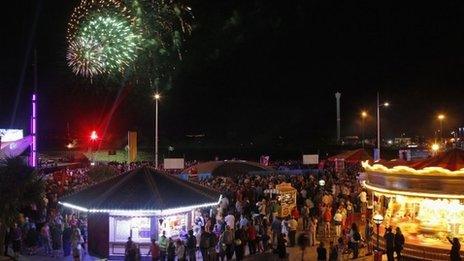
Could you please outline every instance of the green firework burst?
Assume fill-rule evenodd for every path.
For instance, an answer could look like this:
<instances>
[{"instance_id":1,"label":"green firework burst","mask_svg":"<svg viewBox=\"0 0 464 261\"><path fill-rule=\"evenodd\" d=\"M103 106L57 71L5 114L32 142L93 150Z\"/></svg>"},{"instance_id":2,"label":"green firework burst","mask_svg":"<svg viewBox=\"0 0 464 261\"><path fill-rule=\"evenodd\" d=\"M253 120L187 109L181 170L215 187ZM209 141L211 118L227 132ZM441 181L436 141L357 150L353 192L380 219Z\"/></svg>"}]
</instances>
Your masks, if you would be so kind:
<instances>
[{"instance_id":1,"label":"green firework burst","mask_svg":"<svg viewBox=\"0 0 464 261\"><path fill-rule=\"evenodd\" d=\"M89 10L69 38L69 43L67 56L68 64L76 74L86 77L91 77L104 74L110 75L119 72L125 71L137 57L137 52L140 47L141 37L133 23L130 17L117 10L108 8L102 9Z\"/></svg>"}]
</instances>

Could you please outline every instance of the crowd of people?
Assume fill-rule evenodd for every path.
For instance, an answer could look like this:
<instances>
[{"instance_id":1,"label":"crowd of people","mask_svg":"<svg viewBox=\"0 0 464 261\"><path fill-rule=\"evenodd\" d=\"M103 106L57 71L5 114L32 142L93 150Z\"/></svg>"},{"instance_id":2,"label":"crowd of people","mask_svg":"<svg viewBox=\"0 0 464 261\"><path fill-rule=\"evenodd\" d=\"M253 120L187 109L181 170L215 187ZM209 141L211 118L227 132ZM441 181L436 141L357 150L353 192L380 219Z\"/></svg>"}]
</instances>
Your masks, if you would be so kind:
<instances>
[{"instance_id":1,"label":"crowd of people","mask_svg":"<svg viewBox=\"0 0 464 261\"><path fill-rule=\"evenodd\" d=\"M183 228L179 235L174 238L169 238L164 235L157 239L153 239L149 254L153 256L153 260L195 260L201 256L202 260L242 260L246 254L253 255L268 252L274 253L281 258L287 258L287 248L296 246L303 247L316 246L318 260L341 260L347 256L358 258L360 248L365 248L365 255L372 254L373 228L369 214L368 195L357 179L359 165L352 165L339 172L328 166L318 174L292 175L246 175L223 177L213 177L198 182L203 185L220 191L223 197L218 207L203 211L195 220L195 226L190 230ZM87 223L85 218L59 208L58 198L70 192L78 190L91 184L87 174L88 168L62 170L47 177L46 194L41 204L33 205L8 232L7 251L9 246L14 254L33 255L68 256L72 254L76 259L86 253ZM277 184L290 183L297 193L295 206L287 216L281 215L281 203L274 192ZM400 229L396 227L396 233L392 233L391 228L387 228L385 236L387 259L392 260L394 251L399 258L405 241ZM126 244L126 260L138 260L140 253L136 243L130 237ZM149 163L117 164L109 164L122 173ZM451 241L455 248L456 242Z\"/></svg>"},{"instance_id":2,"label":"crowd of people","mask_svg":"<svg viewBox=\"0 0 464 261\"><path fill-rule=\"evenodd\" d=\"M317 252L320 260L341 260L342 256L351 254L353 258L358 258L360 246L367 248L367 255L372 253L371 241L373 233L373 229L365 214L367 210L367 193L362 189L357 180L358 167L348 167L346 171L337 174L331 169L327 169L319 175L245 175L225 177L214 177L200 181L202 185L219 190L223 197L218 207L205 212L195 220L195 225L191 231L182 230L178 237L172 238L161 237L158 241L153 241L150 252L156 260L172 260L176 257L180 260L196 260L196 250L200 253L202 260L242 260L246 254L251 255L268 252L273 252L281 258L287 258L287 247L306 247L318 245ZM288 216L282 216L281 205L276 194L271 193L281 182L289 183L297 190L296 203ZM362 223L366 231L360 231L357 223ZM128 254L128 260L133 260L134 254ZM131 249L133 244L129 239L127 246ZM329 242L327 250L324 242Z\"/></svg>"}]
</instances>

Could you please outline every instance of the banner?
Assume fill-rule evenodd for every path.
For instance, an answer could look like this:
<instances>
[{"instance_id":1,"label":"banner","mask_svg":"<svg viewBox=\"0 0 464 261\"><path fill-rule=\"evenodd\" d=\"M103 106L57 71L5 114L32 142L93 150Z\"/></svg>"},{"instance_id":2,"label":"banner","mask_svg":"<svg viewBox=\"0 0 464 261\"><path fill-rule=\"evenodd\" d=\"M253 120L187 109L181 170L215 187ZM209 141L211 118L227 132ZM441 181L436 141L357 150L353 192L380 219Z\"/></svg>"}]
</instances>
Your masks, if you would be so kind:
<instances>
[{"instance_id":1,"label":"banner","mask_svg":"<svg viewBox=\"0 0 464 261\"><path fill-rule=\"evenodd\" d=\"M164 161L164 169L184 169L185 165L184 164L184 158L165 158Z\"/></svg>"},{"instance_id":2,"label":"banner","mask_svg":"<svg viewBox=\"0 0 464 261\"><path fill-rule=\"evenodd\" d=\"M303 155L303 164L306 165L317 165L319 162L319 158L318 154L305 154L307 155Z\"/></svg>"},{"instance_id":3,"label":"banner","mask_svg":"<svg viewBox=\"0 0 464 261\"><path fill-rule=\"evenodd\" d=\"M133 162L137 160L137 132L129 131L128 134L128 163Z\"/></svg>"}]
</instances>

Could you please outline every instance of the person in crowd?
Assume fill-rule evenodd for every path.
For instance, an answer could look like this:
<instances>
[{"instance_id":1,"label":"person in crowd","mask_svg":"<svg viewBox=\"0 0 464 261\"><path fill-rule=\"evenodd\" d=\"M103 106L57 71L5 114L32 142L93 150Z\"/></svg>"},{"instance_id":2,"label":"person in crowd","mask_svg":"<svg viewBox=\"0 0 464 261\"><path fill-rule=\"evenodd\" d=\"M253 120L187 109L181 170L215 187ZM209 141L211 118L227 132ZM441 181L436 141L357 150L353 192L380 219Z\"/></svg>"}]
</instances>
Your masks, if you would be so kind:
<instances>
[{"instance_id":1,"label":"person in crowd","mask_svg":"<svg viewBox=\"0 0 464 261\"><path fill-rule=\"evenodd\" d=\"M394 236L394 246L396 254L398 260L402 260L402 257L401 252L403 249L405 243L405 239L400 228L401 227L396 227L396 232Z\"/></svg>"},{"instance_id":2,"label":"person in crowd","mask_svg":"<svg viewBox=\"0 0 464 261\"><path fill-rule=\"evenodd\" d=\"M336 212L333 219L334 219L334 223L336 235L337 238L341 236L341 228L343 217L340 207Z\"/></svg>"},{"instance_id":3,"label":"person in crowd","mask_svg":"<svg viewBox=\"0 0 464 261\"><path fill-rule=\"evenodd\" d=\"M300 212L298 211L298 207L296 206L292 208L291 213L291 217L297 221L298 223L300 216Z\"/></svg>"},{"instance_id":4,"label":"person in crowd","mask_svg":"<svg viewBox=\"0 0 464 261\"><path fill-rule=\"evenodd\" d=\"M366 223L364 231L364 237L367 251L366 256L371 255L372 255L373 251L372 238L374 232L372 223L370 219L368 218L366 218Z\"/></svg>"},{"instance_id":5,"label":"person in crowd","mask_svg":"<svg viewBox=\"0 0 464 261\"><path fill-rule=\"evenodd\" d=\"M43 251L45 255L50 255L52 250L51 248L50 241L50 229L48 223L46 223L42 226L40 234L41 236L41 240Z\"/></svg>"},{"instance_id":6,"label":"person in crowd","mask_svg":"<svg viewBox=\"0 0 464 261\"><path fill-rule=\"evenodd\" d=\"M175 253L176 247L172 238L169 238L168 240L167 257L167 261L174 261L176 256L176 251ZM205 259L205 261L207 260L209 259Z\"/></svg>"},{"instance_id":7,"label":"person in crowd","mask_svg":"<svg viewBox=\"0 0 464 261\"><path fill-rule=\"evenodd\" d=\"M246 231L247 234L249 251L250 255L252 255L256 254L257 242L257 233L256 228L253 222L247 226Z\"/></svg>"},{"instance_id":8,"label":"person in crowd","mask_svg":"<svg viewBox=\"0 0 464 261\"><path fill-rule=\"evenodd\" d=\"M317 260L320 261L327 261L327 251L324 245L324 241L323 243L322 240L317 248Z\"/></svg>"},{"instance_id":9,"label":"person in crowd","mask_svg":"<svg viewBox=\"0 0 464 261\"><path fill-rule=\"evenodd\" d=\"M271 225L272 235L272 244L274 247L277 243L277 240L280 235L281 233L282 235L282 223L278 217L274 217L274 219Z\"/></svg>"},{"instance_id":10,"label":"person in crowd","mask_svg":"<svg viewBox=\"0 0 464 261\"><path fill-rule=\"evenodd\" d=\"M335 242L331 241L329 243L329 261L337 261L338 259L338 245L334 245L334 243Z\"/></svg>"},{"instance_id":11,"label":"person in crowd","mask_svg":"<svg viewBox=\"0 0 464 261\"><path fill-rule=\"evenodd\" d=\"M227 224L225 231L222 233L219 241L224 245L225 249L225 254L227 258L227 260L231 260L233 256L234 252L234 245L235 235L234 233L228 225Z\"/></svg>"},{"instance_id":12,"label":"person in crowd","mask_svg":"<svg viewBox=\"0 0 464 261\"><path fill-rule=\"evenodd\" d=\"M235 231L235 256L237 261L243 260L243 259L245 252L245 247L247 243L247 235L246 231L242 228L240 228Z\"/></svg>"},{"instance_id":13,"label":"person in crowd","mask_svg":"<svg viewBox=\"0 0 464 261\"><path fill-rule=\"evenodd\" d=\"M80 261L81 257L81 245L83 241L80 230L75 225L72 229L71 243L73 259L75 261Z\"/></svg>"},{"instance_id":14,"label":"person in crowd","mask_svg":"<svg viewBox=\"0 0 464 261\"><path fill-rule=\"evenodd\" d=\"M211 233L208 231L203 227L202 230L200 237L200 241L199 246L202 257L203 260L208 261L210 260L208 252L210 247L211 239L210 240Z\"/></svg>"},{"instance_id":15,"label":"person in crowd","mask_svg":"<svg viewBox=\"0 0 464 261\"><path fill-rule=\"evenodd\" d=\"M177 239L176 241L175 248L175 254L177 258L178 261L185 261L186 259L186 250L184 245L181 239Z\"/></svg>"},{"instance_id":16,"label":"person in crowd","mask_svg":"<svg viewBox=\"0 0 464 261\"><path fill-rule=\"evenodd\" d=\"M312 217L310 224L310 238L311 246L315 246L317 242L317 238L316 240L317 234L317 227L318 221L316 217Z\"/></svg>"},{"instance_id":17,"label":"person in crowd","mask_svg":"<svg viewBox=\"0 0 464 261\"><path fill-rule=\"evenodd\" d=\"M192 229L188 231L188 236L186 244L186 248L189 261L196 261L196 254L197 240L193 233L193 231Z\"/></svg>"},{"instance_id":18,"label":"person in crowd","mask_svg":"<svg viewBox=\"0 0 464 261\"><path fill-rule=\"evenodd\" d=\"M394 245L395 237L393 233L392 232L392 228L390 227L388 227L384 236L386 247L387 260L390 261L394 261Z\"/></svg>"},{"instance_id":19,"label":"person in crowd","mask_svg":"<svg viewBox=\"0 0 464 261\"><path fill-rule=\"evenodd\" d=\"M152 261L159 261L160 257L160 249L155 239L151 239L150 249L149 250L148 255L152 255L151 256Z\"/></svg>"},{"instance_id":20,"label":"person in crowd","mask_svg":"<svg viewBox=\"0 0 464 261\"><path fill-rule=\"evenodd\" d=\"M10 230L10 235L12 244L12 248L14 253L14 259L17 260L18 260L21 249L21 246L22 232L20 228L16 222L15 222Z\"/></svg>"},{"instance_id":21,"label":"person in crowd","mask_svg":"<svg viewBox=\"0 0 464 261\"><path fill-rule=\"evenodd\" d=\"M337 254L337 261L343 261L343 255L345 251L346 247L344 241L342 237L340 237L338 238L337 249L338 253Z\"/></svg>"},{"instance_id":22,"label":"person in crowd","mask_svg":"<svg viewBox=\"0 0 464 261\"><path fill-rule=\"evenodd\" d=\"M294 247L296 243L296 234L298 226L298 222L297 221L294 217L295 216L290 216L290 218L287 222L288 227L289 231L289 235L290 247Z\"/></svg>"},{"instance_id":23,"label":"person in crowd","mask_svg":"<svg viewBox=\"0 0 464 261\"><path fill-rule=\"evenodd\" d=\"M281 233L281 234L278 235L277 242L277 252L278 256L280 259L284 259L287 258L286 245L287 240L285 239L285 235Z\"/></svg>"},{"instance_id":24,"label":"person in crowd","mask_svg":"<svg viewBox=\"0 0 464 261\"><path fill-rule=\"evenodd\" d=\"M332 218L331 207L325 207L323 214L323 220L324 236L326 237L330 237L331 231L331 222Z\"/></svg>"},{"instance_id":25,"label":"person in crowd","mask_svg":"<svg viewBox=\"0 0 464 261\"><path fill-rule=\"evenodd\" d=\"M72 230L68 223L65 223L63 232L62 236L63 254L66 257L70 255L71 253L71 242Z\"/></svg>"},{"instance_id":26,"label":"person in crowd","mask_svg":"<svg viewBox=\"0 0 464 261\"><path fill-rule=\"evenodd\" d=\"M125 259L126 261L131 259L133 254L132 249L133 251L133 248L134 242L133 242L131 237L128 237L128 239L125 244Z\"/></svg>"},{"instance_id":27,"label":"person in crowd","mask_svg":"<svg viewBox=\"0 0 464 261\"><path fill-rule=\"evenodd\" d=\"M354 259L358 258L359 252L359 246L361 239L361 238L358 227L356 223L352 223L351 229L350 232L350 240L351 248L353 252L353 259Z\"/></svg>"},{"instance_id":28,"label":"person in crowd","mask_svg":"<svg viewBox=\"0 0 464 261\"><path fill-rule=\"evenodd\" d=\"M167 256L168 246L169 242L165 234L165 231L163 231L158 243L160 250L160 261L165 261Z\"/></svg>"},{"instance_id":29,"label":"person in crowd","mask_svg":"<svg viewBox=\"0 0 464 261\"><path fill-rule=\"evenodd\" d=\"M310 215L310 211L307 205L305 203L301 209L301 215L303 223L303 230L307 230L309 229Z\"/></svg>"},{"instance_id":30,"label":"person in crowd","mask_svg":"<svg viewBox=\"0 0 464 261\"><path fill-rule=\"evenodd\" d=\"M450 261L461 261L460 251L461 245L458 238L455 237L451 240L448 236L447 238L449 242L450 242L452 246L450 252Z\"/></svg>"}]
</instances>

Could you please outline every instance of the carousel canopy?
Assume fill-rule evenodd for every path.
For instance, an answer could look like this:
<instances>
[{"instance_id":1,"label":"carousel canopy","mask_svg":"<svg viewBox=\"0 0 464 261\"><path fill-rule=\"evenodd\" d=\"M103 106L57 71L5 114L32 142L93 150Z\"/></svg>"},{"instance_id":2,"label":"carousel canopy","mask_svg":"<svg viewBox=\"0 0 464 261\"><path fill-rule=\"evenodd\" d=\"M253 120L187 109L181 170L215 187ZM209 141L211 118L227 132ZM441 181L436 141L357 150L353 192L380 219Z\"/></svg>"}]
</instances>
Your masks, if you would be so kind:
<instances>
[{"instance_id":1,"label":"carousel canopy","mask_svg":"<svg viewBox=\"0 0 464 261\"><path fill-rule=\"evenodd\" d=\"M343 160L346 162L350 162L354 163L368 160L371 161L372 157L363 149L358 149L354 150L346 151L337 155L328 158L328 161Z\"/></svg>"},{"instance_id":2,"label":"carousel canopy","mask_svg":"<svg viewBox=\"0 0 464 261\"><path fill-rule=\"evenodd\" d=\"M395 160L391 161L382 161L376 162L372 165L381 165L387 168L403 167L407 167L416 170L423 170L427 168L441 169L449 171L458 171L464 169L464 150L459 149L455 148L438 154L432 157L420 160L414 161Z\"/></svg>"},{"instance_id":3,"label":"carousel canopy","mask_svg":"<svg viewBox=\"0 0 464 261\"><path fill-rule=\"evenodd\" d=\"M147 210L159 212L168 209L172 209L187 208L191 206L200 206L214 205L221 198L219 193L201 185L188 182L167 174L162 173L150 167L141 167L92 186L80 191L64 197L60 199L60 204L83 211L104 212L110 212L113 210L123 210L127 211L136 210L140 211Z\"/></svg>"},{"instance_id":4,"label":"carousel canopy","mask_svg":"<svg viewBox=\"0 0 464 261\"><path fill-rule=\"evenodd\" d=\"M422 169L428 167L439 167L453 171L460 170L464 168L464 151L460 149L452 149L445 152L439 153L438 155L425 159L409 163L409 166L415 169Z\"/></svg>"}]
</instances>

